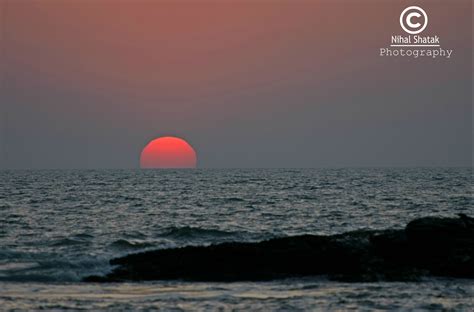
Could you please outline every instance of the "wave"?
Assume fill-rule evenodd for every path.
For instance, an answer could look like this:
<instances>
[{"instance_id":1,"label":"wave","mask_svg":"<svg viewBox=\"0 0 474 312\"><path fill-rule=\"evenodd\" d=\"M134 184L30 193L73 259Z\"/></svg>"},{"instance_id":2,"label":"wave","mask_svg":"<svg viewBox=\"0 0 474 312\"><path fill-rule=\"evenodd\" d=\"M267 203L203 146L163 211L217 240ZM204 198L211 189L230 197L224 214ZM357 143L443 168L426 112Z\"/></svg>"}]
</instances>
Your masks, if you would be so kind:
<instances>
[{"instance_id":1,"label":"wave","mask_svg":"<svg viewBox=\"0 0 474 312\"><path fill-rule=\"evenodd\" d=\"M20 271L37 267L39 266L39 263L35 262L0 262L0 275L4 272L11 272Z\"/></svg>"},{"instance_id":2,"label":"wave","mask_svg":"<svg viewBox=\"0 0 474 312\"><path fill-rule=\"evenodd\" d=\"M209 229L193 227L186 226L184 227L169 227L162 230L159 236L169 238L191 238L214 237L230 237L235 236L237 237L242 235L243 233L239 232L235 232L219 230L215 229Z\"/></svg>"},{"instance_id":3,"label":"wave","mask_svg":"<svg viewBox=\"0 0 474 312\"><path fill-rule=\"evenodd\" d=\"M82 258L74 261L52 256L48 259L42 257L37 261L24 261L14 260L4 261L0 265L0 281L29 282L77 282L92 272L104 274L111 270L107 258L103 257L93 258Z\"/></svg>"},{"instance_id":4,"label":"wave","mask_svg":"<svg viewBox=\"0 0 474 312\"><path fill-rule=\"evenodd\" d=\"M0 248L0 281L27 282L75 282L79 281L85 276L89 275L94 272L99 273L105 273L110 270L109 259L114 253L98 252L86 249L82 252L76 251L73 253L66 249L53 247L54 252L23 251L4 248ZM88 236L88 234L83 235L78 236Z\"/></svg>"},{"instance_id":5,"label":"wave","mask_svg":"<svg viewBox=\"0 0 474 312\"><path fill-rule=\"evenodd\" d=\"M233 197L228 197L230 198L225 198L225 201L230 202L243 202L244 200L243 198Z\"/></svg>"},{"instance_id":6,"label":"wave","mask_svg":"<svg viewBox=\"0 0 474 312\"><path fill-rule=\"evenodd\" d=\"M92 239L96 236L86 233L79 233L72 236L78 239Z\"/></svg>"},{"instance_id":7,"label":"wave","mask_svg":"<svg viewBox=\"0 0 474 312\"><path fill-rule=\"evenodd\" d=\"M70 238L62 238L64 239L60 239L49 244L49 245L54 247L67 246L84 244L88 244L88 242L86 241Z\"/></svg>"},{"instance_id":8,"label":"wave","mask_svg":"<svg viewBox=\"0 0 474 312\"><path fill-rule=\"evenodd\" d=\"M150 242L131 241L124 239L120 239L111 243L109 246L115 249L141 249L154 246L156 245Z\"/></svg>"},{"instance_id":9,"label":"wave","mask_svg":"<svg viewBox=\"0 0 474 312\"><path fill-rule=\"evenodd\" d=\"M79 233L68 236L60 237L48 243L49 246L57 247L68 246L86 244L91 244L92 240L96 237L95 236L87 233Z\"/></svg>"}]
</instances>

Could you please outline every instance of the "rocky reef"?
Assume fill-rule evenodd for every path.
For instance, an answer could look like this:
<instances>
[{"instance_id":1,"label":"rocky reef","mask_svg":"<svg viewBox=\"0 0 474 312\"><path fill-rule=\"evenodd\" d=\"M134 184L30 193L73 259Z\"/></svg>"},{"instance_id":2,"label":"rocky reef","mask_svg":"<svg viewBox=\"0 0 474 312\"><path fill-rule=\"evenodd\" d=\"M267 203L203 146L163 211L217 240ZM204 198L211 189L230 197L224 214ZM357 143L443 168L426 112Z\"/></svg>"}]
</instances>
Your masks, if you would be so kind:
<instances>
[{"instance_id":1,"label":"rocky reef","mask_svg":"<svg viewBox=\"0 0 474 312\"><path fill-rule=\"evenodd\" d=\"M84 278L85 282L109 282L163 280L218 281L259 281L283 278L324 275L332 279L348 281L403 281L416 280L426 276L436 276L466 278L474 278L474 219L465 215L460 215L456 218L424 217L410 222L405 229L372 231L368 230L355 231L331 236L305 235L280 238L254 243L233 242L207 246L192 246L143 252L110 260L111 265L117 266L107 276L91 276Z\"/></svg>"}]
</instances>

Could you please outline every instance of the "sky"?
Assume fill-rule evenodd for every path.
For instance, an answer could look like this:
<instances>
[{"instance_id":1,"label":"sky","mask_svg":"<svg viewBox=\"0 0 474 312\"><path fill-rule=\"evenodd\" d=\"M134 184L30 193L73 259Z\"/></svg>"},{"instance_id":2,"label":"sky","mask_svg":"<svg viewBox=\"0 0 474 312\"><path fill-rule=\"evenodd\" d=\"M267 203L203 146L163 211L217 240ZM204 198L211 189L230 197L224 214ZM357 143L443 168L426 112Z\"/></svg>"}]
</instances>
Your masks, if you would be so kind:
<instances>
[{"instance_id":1,"label":"sky","mask_svg":"<svg viewBox=\"0 0 474 312\"><path fill-rule=\"evenodd\" d=\"M49 168L138 168L141 151L150 140L162 136L179 136L195 147L200 168L307 167L351 167L472 166L472 2L463 0L447 1L297 1L259 0L212 1L42 0L0 0L0 144L0 168L38 169ZM454 50L450 58L381 57L379 49L390 46L391 35L407 35L400 26L399 17L404 8L414 4L422 6L430 18L427 27L419 36L439 36L442 49Z\"/></svg>"}]
</instances>

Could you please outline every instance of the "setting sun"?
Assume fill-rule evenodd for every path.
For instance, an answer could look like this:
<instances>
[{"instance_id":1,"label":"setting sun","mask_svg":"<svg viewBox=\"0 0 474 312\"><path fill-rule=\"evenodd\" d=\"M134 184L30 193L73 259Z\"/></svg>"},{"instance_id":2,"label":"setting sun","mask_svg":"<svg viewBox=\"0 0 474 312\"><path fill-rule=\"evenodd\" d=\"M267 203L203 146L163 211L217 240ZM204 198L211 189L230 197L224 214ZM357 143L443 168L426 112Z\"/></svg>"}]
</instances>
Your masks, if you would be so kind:
<instances>
[{"instance_id":1,"label":"setting sun","mask_svg":"<svg viewBox=\"0 0 474 312\"><path fill-rule=\"evenodd\" d=\"M140 168L195 168L197 161L196 153L192 146L184 140L176 137L160 137L149 142L141 152L140 163Z\"/></svg>"}]
</instances>

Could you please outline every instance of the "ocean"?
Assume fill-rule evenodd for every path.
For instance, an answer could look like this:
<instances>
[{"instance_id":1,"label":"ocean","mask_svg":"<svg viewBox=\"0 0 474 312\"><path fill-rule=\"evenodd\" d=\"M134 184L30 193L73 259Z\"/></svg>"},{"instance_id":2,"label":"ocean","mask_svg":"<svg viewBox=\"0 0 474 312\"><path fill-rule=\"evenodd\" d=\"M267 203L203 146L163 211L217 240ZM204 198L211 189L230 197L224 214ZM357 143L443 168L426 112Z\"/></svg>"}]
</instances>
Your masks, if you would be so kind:
<instances>
[{"instance_id":1,"label":"ocean","mask_svg":"<svg viewBox=\"0 0 474 312\"><path fill-rule=\"evenodd\" d=\"M474 216L472 180L472 168L342 168L338 169L208 169L172 170L0 170L0 310L61 310L65 309L122 310L279 310L283 311L306 310L441 309L474 310L474 280L431 278L416 282L346 283L331 281L322 276L300 279L289 279L265 282L199 283L179 281L100 284L80 282L84 276L108 273L112 269L108 262L111 258L145 250L193 245L204 245L232 241L259 241L276 237L304 234L334 234L359 229L403 228L412 219L424 216L453 216L459 213Z\"/></svg>"}]
</instances>

